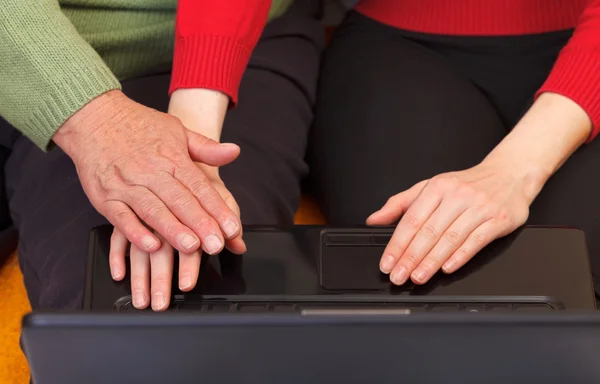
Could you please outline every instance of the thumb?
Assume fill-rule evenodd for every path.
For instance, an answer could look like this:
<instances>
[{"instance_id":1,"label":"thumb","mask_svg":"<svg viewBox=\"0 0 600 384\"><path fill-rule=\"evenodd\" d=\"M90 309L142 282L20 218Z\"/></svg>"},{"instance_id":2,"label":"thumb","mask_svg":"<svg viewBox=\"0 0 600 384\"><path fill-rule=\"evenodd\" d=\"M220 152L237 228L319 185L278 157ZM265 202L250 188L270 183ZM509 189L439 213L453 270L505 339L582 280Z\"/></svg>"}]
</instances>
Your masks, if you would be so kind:
<instances>
[{"instance_id":1,"label":"thumb","mask_svg":"<svg viewBox=\"0 0 600 384\"><path fill-rule=\"evenodd\" d=\"M377 211L367 218L367 225L390 225L397 222L413 203L419 195L428 180L424 180L416 184L409 189L393 196Z\"/></svg>"},{"instance_id":2,"label":"thumb","mask_svg":"<svg viewBox=\"0 0 600 384\"><path fill-rule=\"evenodd\" d=\"M240 155L240 149L238 145L227 143L219 143L200 134L187 130L188 144L188 149L190 156L193 161L217 167L226 165L234 161Z\"/></svg>"}]
</instances>

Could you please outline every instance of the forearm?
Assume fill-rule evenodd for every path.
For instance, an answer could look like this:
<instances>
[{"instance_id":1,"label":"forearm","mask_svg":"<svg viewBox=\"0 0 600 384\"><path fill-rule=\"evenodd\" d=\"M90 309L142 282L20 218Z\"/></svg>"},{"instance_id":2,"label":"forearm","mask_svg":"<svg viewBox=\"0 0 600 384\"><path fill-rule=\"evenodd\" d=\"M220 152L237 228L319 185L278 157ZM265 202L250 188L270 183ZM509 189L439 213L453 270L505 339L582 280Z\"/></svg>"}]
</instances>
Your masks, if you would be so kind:
<instances>
[{"instance_id":1,"label":"forearm","mask_svg":"<svg viewBox=\"0 0 600 384\"><path fill-rule=\"evenodd\" d=\"M592 130L592 123L587 113L578 105L568 98L554 93L543 93L536 101L527 113L515 127L486 158L484 162L501 163L514 172L515 176L528 180L528 193L532 201L546 182L562 165L588 138Z\"/></svg>"},{"instance_id":2,"label":"forearm","mask_svg":"<svg viewBox=\"0 0 600 384\"><path fill-rule=\"evenodd\" d=\"M174 116L178 117L186 128L210 138L216 141L220 140L223 122L229 103L229 98L225 93L209 89L196 88L190 89L179 89L172 94L169 105L169 113Z\"/></svg>"}]
</instances>

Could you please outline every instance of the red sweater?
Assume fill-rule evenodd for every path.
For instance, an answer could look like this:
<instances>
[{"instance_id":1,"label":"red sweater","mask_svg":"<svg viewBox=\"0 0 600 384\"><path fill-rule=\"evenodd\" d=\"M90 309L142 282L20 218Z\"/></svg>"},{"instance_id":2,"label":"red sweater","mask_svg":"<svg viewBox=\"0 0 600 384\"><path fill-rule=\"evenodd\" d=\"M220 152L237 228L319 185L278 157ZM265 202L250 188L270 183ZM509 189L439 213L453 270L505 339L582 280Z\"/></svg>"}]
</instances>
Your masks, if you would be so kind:
<instances>
[{"instance_id":1,"label":"red sweater","mask_svg":"<svg viewBox=\"0 0 600 384\"><path fill-rule=\"evenodd\" d=\"M594 126L590 141L600 132L600 0L361 0L355 9L369 17L395 27L416 32L451 35L516 35L541 33L575 28L574 35L560 54L550 75L537 94L548 91L564 95L579 104L590 116ZM240 81L252 51L266 22L270 4L270 0L179 0L177 16L175 51L171 89L200 87L221 90L230 96L233 103L237 103L237 93Z\"/></svg>"}]
</instances>

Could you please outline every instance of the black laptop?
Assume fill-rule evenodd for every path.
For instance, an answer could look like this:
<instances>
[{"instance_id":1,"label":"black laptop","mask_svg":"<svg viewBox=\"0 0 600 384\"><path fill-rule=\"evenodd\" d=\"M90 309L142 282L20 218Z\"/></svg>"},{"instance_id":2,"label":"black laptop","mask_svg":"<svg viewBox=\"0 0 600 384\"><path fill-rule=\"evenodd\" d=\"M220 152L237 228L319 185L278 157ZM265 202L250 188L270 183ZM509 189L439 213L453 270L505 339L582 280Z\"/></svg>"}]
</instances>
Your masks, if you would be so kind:
<instances>
[{"instance_id":1,"label":"black laptop","mask_svg":"<svg viewBox=\"0 0 600 384\"><path fill-rule=\"evenodd\" d=\"M73 313L36 313L26 316L23 323L23 343L35 383L133 383L193 382L214 383L398 383L595 383L600 381L597 351L600 345L600 320L595 305L589 262L583 233L570 228L525 228L489 246L454 275L437 275L428 285L396 287L378 269L379 257L393 230L389 228L332 228L301 226L288 229L244 228L248 253L240 257L226 253L203 260L198 288L190 293L179 292L175 281L171 309L164 313L135 310L130 303L129 281L113 282L107 265L111 227L96 228L92 233L84 311Z\"/></svg>"},{"instance_id":2,"label":"black laptop","mask_svg":"<svg viewBox=\"0 0 600 384\"><path fill-rule=\"evenodd\" d=\"M242 256L224 252L217 256L203 257L198 286L190 294L179 291L174 278L171 311L214 312L280 312L370 310L386 311L403 310L432 312L461 311L473 312L502 311L543 312L568 309L575 310L594 309L595 302L590 265L583 232L577 229L528 227L491 244L456 273L449 275L438 273L429 283L420 286L411 283L398 287L391 284L387 275L379 272L379 259L393 232L393 228L331 228L315 226L297 226L287 229L259 228L244 228L244 238L249 251ZM88 277L84 304L87 311L137 311L131 304L130 281L114 282L110 276L108 259L111 227L100 227L92 232L88 267Z\"/></svg>"}]
</instances>

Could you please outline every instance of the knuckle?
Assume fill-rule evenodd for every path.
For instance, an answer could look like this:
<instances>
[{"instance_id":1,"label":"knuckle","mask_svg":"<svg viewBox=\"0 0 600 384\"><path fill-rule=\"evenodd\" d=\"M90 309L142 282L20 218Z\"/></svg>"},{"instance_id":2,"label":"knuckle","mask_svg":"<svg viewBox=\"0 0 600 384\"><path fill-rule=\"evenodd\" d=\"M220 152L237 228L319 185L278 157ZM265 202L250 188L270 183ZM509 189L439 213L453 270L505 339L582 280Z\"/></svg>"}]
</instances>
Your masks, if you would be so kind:
<instances>
[{"instance_id":1,"label":"knuckle","mask_svg":"<svg viewBox=\"0 0 600 384\"><path fill-rule=\"evenodd\" d=\"M193 200L186 193L180 192L173 192L169 198L170 200L170 204L175 209L179 211L185 212L189 211L192 207Z\"/></svg>"},{"instance_id":2,"label":"knuckle","mask_svg":"<svg viewBox=\"0 0 600 384\"><path fill-rule=\"evenodd\" d=\"M438 265L440 261L441 261L439 256L433 256L432 254L432 256L422 263L422 267L428 274L432 274L436 272L439 268Z\"/></svg>"},{"instance_id":3,"label":"knuckle","mask_svg":"<svg viewBox=\"0 0 600 384\"><path fill-rule=\"evenodd\" d=\"M468 259L468 251L464 248L461 247L456 251L455 256L459 259L457 260L463 261Z\"/></svg>"},{"instance_id":4,"label":"knuckle","mask_svg":"<svg viewBox=\"0 0 600 384\"><path fill-rule=\"evenodd\" d=\"M146 200L141 202L141 209L140 216L143 220L148 222L152 221L156 221L165 213L165 208L159 204L153 201Z\"/></svg>"},{"instance_id":5,"label":"knuckle","mask_svg":"<svg viewBox=\"0 0 600 384\"><path fill-rule=\"evenodd\" d=\"M438 230L433 225L429 223L425 223L421 228L421 230L425 236L429 239L436 239L438 236Z\"/></svg>"},{"instance_id":6,"label":"knuckle","mask_svg":"<svg viewBox=\"0 0 600 384\"><path fill-rule=\"evenodd\" d=\"M158 273L152 277L152 282L153 286L163 287L171 284L172 279L171 275L165 272L161 273Z\"/></svg>"},{"instance_id":7,"label":"knuckle","mask_svg":"<svg viewBox=\"0 0 600 384\"><path fill-rule=\"evenodd\" d=\"M128 210L126 209L119 209L113 213L114 220L119 223L122 223L128 220L130 216ZM113 236L115 236L116 232L113 232Z\"/></svg>"},{"instance_id":8,"label":"knuckle","mask_svg":"<svg viewBox=\"0 0 600 384\"><path fill-rule=\"evenodd\" d=\"M393 256L395 260L397 260L399 256L400 255L401 255L404 249L398 242L393 239L387 245L385 253Z\"/></svg>"},{"instance_id":9,"label":"knuckle","mask_svg":"<svg viewBox=\"0 0 600 384\"><path fill-rule=\"evenodd\" d=\"M507 209L502 208L498 210L495 216L499 221L507 223L511 223L513 219L511 214L509 213Z\"/></svg>"},{"instance_id":10,"label":"knuckle","mask_svg":"<svg viewBox=\"0 0 600 384\"><path fill-rule=\"evenodd\" d=\"M478 248L481 247L486 244L486 239L487 237L482 233L478 231L477 231L473 233L473 238L472 238L474 243Z\"/></svg>"},{"instance_id":11,"label":"knuckle","mask_svg":"<svg viewBox=\"0 0 600 384\"><path fill-rule=\"evenodd\" d=\"M459 242L461 238L461 237L460 233L454 230L450 230L445 233L445 237L448 242L453 245L457 245Z\"/></svg>"},{"instance_id":12,"label":"knuckle","mask_svg":"<svg viewBox=\"0 0 600 384\"><path fill-rule=\"evenodd\" d=\"M210 218L206 216L205 216L196 220L195 225L195 229L200 233L209 233L214 232L217 226L215 221Z\"/></svg>"},{"instance_id":13,"label":"knuckle","mask_svg":"<svg viewBox=\"0 0 600 384\"><path fill-rule=\"evenodd\" d=\"M444 174L435 177L431 179L430 184L434 187L439 190L454 189L458 187L461 183L457 176L450 174Z\"/></svg>"},{"instance_id":14,"label":"knuckle","mask_svg":"<svg viewBox=\"0 0 600 384\"><path fill-rule=\"evenodd\" d=\"M418 264L419 260L415 253L408 253L403 257L404 263L405 265L410 267L415 265Z\"/></svg>"},{"instance_id":15,"label":"knuckle","mask_svg":"<svg viewBox=\"0 0 600 384\"><path fill-rule=\"evenodd\" d=\"M134 276L132 276L131 284L132 288L132 290L136 291L139 290L145 290L146 286L145 279L137 274Z\"/></svg>"},{"instance_id":16,"label":"knuckle","mask_svg":"<svg viewBox=\"0 0 600 384\"><path fill-rule=\"evenodd\" d=\"M421 222L419 218L413 214L408 214L405 216L405 220L409 227L413 229L417 229L421 226Z\"/></svg>"}]
</instances>

